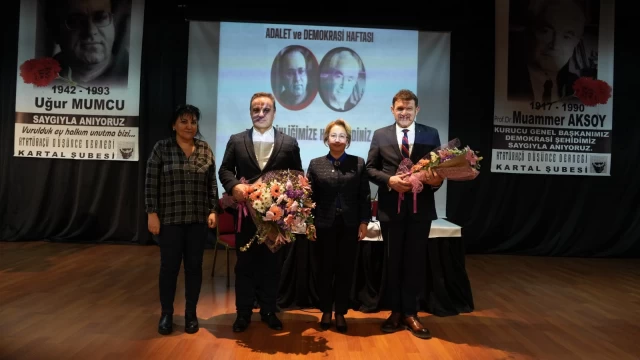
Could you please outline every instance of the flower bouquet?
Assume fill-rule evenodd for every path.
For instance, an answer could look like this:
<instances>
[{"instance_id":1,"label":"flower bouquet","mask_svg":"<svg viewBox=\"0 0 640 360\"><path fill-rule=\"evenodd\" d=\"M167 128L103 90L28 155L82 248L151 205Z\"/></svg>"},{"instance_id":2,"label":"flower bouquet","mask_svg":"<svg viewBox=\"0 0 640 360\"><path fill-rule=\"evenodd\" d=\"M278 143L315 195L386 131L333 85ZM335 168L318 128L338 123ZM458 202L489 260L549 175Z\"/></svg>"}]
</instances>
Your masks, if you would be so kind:
<instances>
[{"instance_id":1,"label":"flower bouquet","mask_svg":"<svg viewBox=\"0 0 640 360\"><path fill-rule=\"evenodd\" d=\"M481 157L476 156L477 152L472 150L469 146L460 149L460 142L457 138L433 150L413 166L408 158L400 164L404 173L418 174L429 169L436 170L437 174L444 178L456 181L465 181L475 179L479 173Z\"/></svg>"},{"instance_id":2,"label":"flower bouquet","mask_svg":"<svg viewBox=\"0 0 640 360\"><path fill-rule=\"evenodd\" d=\"M412 184L412 190L414 198L414 213L417 212L417 204L416 197L423 189L423 182L427 170L431 169L443 178L455 181L466 181L475 179L479 175L480 163L481 158L476 155L477 151L473 151L469 146L462 148L459 139L456 138L441 146L436 148L420 160L415 164L408 158L403 159L398 168L396 174ZM401 193L398 200L398 212L400 212L400 205L405 195Z\"/></svg>"},{"instance_id":3,"label":"flower bouquet","mask_svg":"<svg viewBox=\"0 0 640 360\"><path fill-rule=\"evenodd\" d=\"M223 210L224 209L230 209L237 210L237 206L238 206L237 202L234 197L225 192L224 192L222 196L222 198L220 198L220 204Z\"/></svg>"},{"instance_id":4,"label":"flower bouquet","mask_svg":"<svg viewBox=\"0 0 640 360\"><path fill-rule=\"evenodd\" d=\"M245 201L237 203L239 220L238 231L240 231L241 218L249 213L257 227L257 231L254 237L244 246L239 249L245 252L256 239L260 243L265 243L272 252L276 252L283 244L295 241L295 234L304 234L310 239L315 239L315 228L313 224L313 216L311 212L315 205L311 198L312 191L307 178L302 171L282 170L267 172L263 177L253 184L249 185ZM246 182L243 177L242 182Z\"/></svg>"}]
</instances>

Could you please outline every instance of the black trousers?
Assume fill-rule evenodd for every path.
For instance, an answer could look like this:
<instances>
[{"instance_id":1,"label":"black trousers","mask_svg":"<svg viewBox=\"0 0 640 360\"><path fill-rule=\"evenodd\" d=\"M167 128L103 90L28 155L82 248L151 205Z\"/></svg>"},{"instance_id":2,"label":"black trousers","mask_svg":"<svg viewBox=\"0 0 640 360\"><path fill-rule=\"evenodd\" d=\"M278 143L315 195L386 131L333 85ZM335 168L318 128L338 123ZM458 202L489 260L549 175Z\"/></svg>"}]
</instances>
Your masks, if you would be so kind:
<instances>
[{"instance_id":1,"label":"black trousers","mask_svg":"<svg viewBox=\"0 0 640 360\"><path fill-rule=\"evenodd\" d=\"M202 223L180 225L162 225L159 236L159 241L161 256L159 279L159 285L162 313L173 314L174 310L173 304L175 299L177 279L182 261L184 259L185 291L186 304L185 313L195 313L200 293L202 281L202 267L204 250L207 239L207 225Z\"/></svg>"},{"instance_id":2,"label":"black trousers","mask_svg":"<svg viewBox=\"0 0 640 360\"><path fill-rule=\"evenodd\" d=\"M274 253L264 244L259 244L256 238L247 251L241 251L240 248L247 244L256 232L256 227L250 216L243 217L241 232L236 235L236 249L237 261L235 267L235 276L236 310L238 314L250 316L253 311L254 302L257 298L261 313L277 312L277 296L281 270L280 251Z\"/></svg>"},{"instance_id":3,"label":"black trousers","mask_svg":"<svg viewBox=\"0 0 640 360\"><path fill-rule=\"evenodd\" d=\"M427 244L432 221L428 219L421 220L406 216L403 220L391 222L381 222L381 229L386 246L387 262L387 290L390 294L392 312L402 312L404 316L417 315L419 307L418 297L425 284L425 263L427 259Z\"/></svg>"},{"instance_id":4,"label":"black trousers","mask_svg":"<svg viewBox=\"0 0 640 360\"><path fill-rule=\"evenodd\" d=\"M317 228L317 238L314 244L314 252L319 271L318 278L318 294L320 302L320 310L327 313L332 311L335 303L335 313L344 315L348 312L350 292L352 287L358 242L358 226L345 226L342 216L338 215L335 219L332 227L326 228Z\"/></svg>"}]
</instances>

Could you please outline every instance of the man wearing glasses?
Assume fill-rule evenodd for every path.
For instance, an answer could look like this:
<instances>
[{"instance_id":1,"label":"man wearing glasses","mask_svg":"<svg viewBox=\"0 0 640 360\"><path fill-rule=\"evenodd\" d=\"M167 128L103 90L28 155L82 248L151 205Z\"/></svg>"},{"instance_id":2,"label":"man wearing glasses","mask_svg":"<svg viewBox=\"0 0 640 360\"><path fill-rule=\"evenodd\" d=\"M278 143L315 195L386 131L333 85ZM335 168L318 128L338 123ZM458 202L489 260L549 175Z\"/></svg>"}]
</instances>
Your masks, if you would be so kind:
<instances>
[{"instance_id":1,"label":"man wearing glasses","mask_svg":"<svg viewBox=\"0 0 640 360\"><path fill-rule=\"evenodd\" d=\"M116 37L116 22L114 16L114 5L118 0L48 0L46 6L46 17L49 28L55 41L60 47L60 52L53 57L60 63L62 70L60 75L80 84L115 86L126 86L128 75L128 52L124 49L116 49L114 45Z\"/></svg>"}]
</instances>

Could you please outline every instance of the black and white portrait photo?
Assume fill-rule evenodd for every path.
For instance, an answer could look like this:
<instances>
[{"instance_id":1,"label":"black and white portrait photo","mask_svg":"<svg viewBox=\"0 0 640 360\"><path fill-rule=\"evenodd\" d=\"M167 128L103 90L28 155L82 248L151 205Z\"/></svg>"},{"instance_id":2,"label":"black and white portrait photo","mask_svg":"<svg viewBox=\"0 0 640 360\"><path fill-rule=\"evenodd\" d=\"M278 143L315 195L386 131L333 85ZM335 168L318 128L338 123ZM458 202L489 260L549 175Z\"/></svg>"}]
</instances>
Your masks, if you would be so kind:
<instances>
[{"instance_id":1,"label":"black and white portrait photo","mask_svg":"<svg viewBox=\"0 0 640 360\"><path fill-rule=\"evenodd\" d=\"M60 76L84 86L127 87L129 70L129 31L132 0L39 0L36 38L36 57L53 57L61 64Z\"/></svg>"},{"instance_id":2,"label":"black and white portrait photo","mask_svg":"<svg viewBox=\"0 0 640 360\"><path fill-rule=\"evenodd\" d=\"M365 68L362 60L358 54L351 49L345 47L341 47L332 50L325 55L320 65L320 95L325 104L333 110L341 112L348 111L355 107L360 101L364 93L366 78Z\"/></svg>"},{"instance_id":3,"label":"black and white portrait photo","mask_svg":"<svg viewBox=\"0 0 640 360\"><path fill-rule=\"evenodd\" d=\"M318 84L317 80L318 68L318 63L313 53L308 49L302 46L296 45L292 45L286 47L279 52L273 61L271 73L271 79L272 89L277 101L284 107L290 110L301 110L307 107L313 100L317 94Z\"/></svg>"},{"instance_id":4,"label":"black and white portrait photo","mask_svg":"<svg viewBox=\"0 0 640 360\"><path fill-rule=\"evenodd\" d=\"M534 101L544 103L553 102L573 94L572 84L581 76L597 78L598 62L598 45L600 2L587 0L511 0L509 6L509 28L508 83L507 96L509 100L522 101Z\"/></svg>"}]
</instances>

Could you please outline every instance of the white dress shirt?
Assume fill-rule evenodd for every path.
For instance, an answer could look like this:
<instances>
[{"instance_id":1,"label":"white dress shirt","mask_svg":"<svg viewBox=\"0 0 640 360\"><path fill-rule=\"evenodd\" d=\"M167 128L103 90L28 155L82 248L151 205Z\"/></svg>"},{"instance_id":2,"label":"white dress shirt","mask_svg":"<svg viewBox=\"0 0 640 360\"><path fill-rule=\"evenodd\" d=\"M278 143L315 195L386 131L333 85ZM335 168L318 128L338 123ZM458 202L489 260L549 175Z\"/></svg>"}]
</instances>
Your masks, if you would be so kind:
<instances>
[{"instance_id":1,"label":"white dress shirt","mask_svg":"<svg viewBox=\"0 0 640 360\"><path fill-rule=\"evenodd\" d=\"M415 138L415 120L414 120L409 127L405 128L408 129L407 135L409 143L409 154L411 155ZM404 136L403 128L401 128L396 122L396 129L397 139L400 151L402 152L402 140Z\"/></svg>"},{"instance_id":2,"label":"white dress shirt","mask_svg":"<svg viewBox=\"0 0 640 360\"><path fill-rule=\"evenodd\" d=\"M254 146L254 150L256 155L256 159L261 169L263 169L270 157L273 149L274 141L274 129L273 127L261 134L258 130L254 128L252 134L252 139Z\"/></svg>"}]
</instances>

